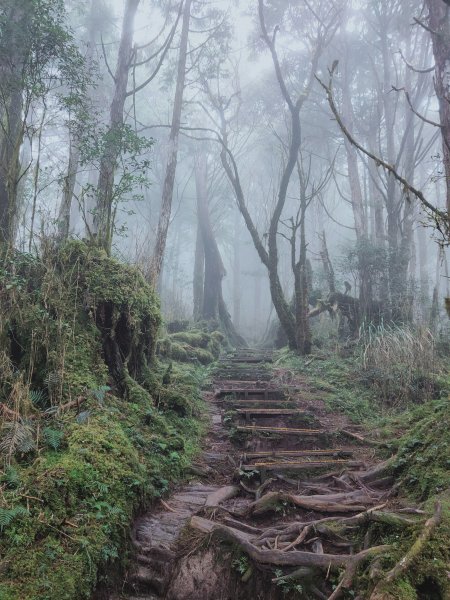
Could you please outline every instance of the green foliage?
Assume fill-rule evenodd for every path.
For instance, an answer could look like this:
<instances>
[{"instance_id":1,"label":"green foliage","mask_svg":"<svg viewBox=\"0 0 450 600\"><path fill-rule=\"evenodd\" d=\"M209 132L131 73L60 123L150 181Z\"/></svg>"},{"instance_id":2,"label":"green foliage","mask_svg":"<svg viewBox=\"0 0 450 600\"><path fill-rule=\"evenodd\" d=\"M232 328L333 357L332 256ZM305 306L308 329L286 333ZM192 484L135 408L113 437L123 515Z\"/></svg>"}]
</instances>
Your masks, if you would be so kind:
<instances>
[{"instance_id":1,"label":"green foliage","mask_svg":"<svg viewBox=\"0 0 450 600\"><path fill-rule=\"evenodd\" d=\"M109 200L112 208L112 221L109 225L110 229L109 235L112 239L113 232L123 236L126 232L126 226L122 225L119 229L115 226L116 215L119 210L129 216L135 214L133 210L127 207L130 201L138 201L143 199L142 190L147 189L150 185L147 173L150 166L149 153L153 145L153 140L143 136L139 136L129 124L122 124L112 128L98 125L98 120L93 117L79 129L78 139L80 151L80 161L82 165L94 166L100 170L101 163L107 156L109 161L119 168ZM81 190L81 196L85 202L90 198L89 205L94 206L101 205L100 191L98 187L88 183ZM96 215L95 210L91 210L92 214Z\"/></svg>"},{"instance_id":2,"label":"green foliage","mask_svg":"<svg viewBox=\"0 0 450 600\"><path fill-rule=\"evenodd\" d=\"M36 445L35 436L35 429L31 423L17 420L16 421L6 422L3 423L1 428L2 438L0 442L0 453L8 457L15 455L16 453L25 454L35 449Z\"/></svg>"},{"instance_id":3,"label":"green foliage","mask_svg":"<svg viewBox=\"0 0 450 600\"><path fill-rule=\"evenodd\" d=\"M248 570L250 567L250 562L248 556L244 554L240 554L240 555L232 560L232 566L240 575L244 575Z\"/></svg>"},{"instance_id":4,"label":"green foliage","mask_svg":"<svg viewBox=\"0 0 450 600\"><path fill-rule=\"evenodd\" d=\"M64 432L50 427L45 427L43 430L43 434L45 441L46 445L50 448L56 451L60 448L62 440L64 436Z\"/></svg>"},{"instance_id":5,"label":"green foliage","mask_svg":"<svg viewBox=\"0 0 450 600\"><path fill-rule=\"evenodd\" d=\"M303 593L303 586L299 583L293 578L289 578L289 576L283 576L283 573L281 569L276 569L275 574L277 578L276 584L282 590L283 596L288 594L292 595L297 596Z\"/></svg>"},{"instance_id":6,"label":"green foliage","mask_svg":"<svg viewBox=\"0 0 450 600\"><path fill-rule=\"evenodd\" d=\"M24 507L20 506L16 506L15 508L9 509L0 508L0 531L2 532L18 517L22 516L27 515L27 511Z\"/></svg>"}]
</instances>

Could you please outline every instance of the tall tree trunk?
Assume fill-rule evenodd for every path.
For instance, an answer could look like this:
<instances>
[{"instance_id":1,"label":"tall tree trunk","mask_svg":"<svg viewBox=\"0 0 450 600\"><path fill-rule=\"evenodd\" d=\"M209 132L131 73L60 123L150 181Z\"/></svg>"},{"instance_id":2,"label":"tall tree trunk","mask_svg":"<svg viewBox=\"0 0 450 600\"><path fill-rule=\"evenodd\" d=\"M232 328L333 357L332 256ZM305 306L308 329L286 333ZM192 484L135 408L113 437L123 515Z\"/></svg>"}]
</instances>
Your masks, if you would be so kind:
<instances>
[{"instance_id":1,"label":"tall tree trunk","mask_svg":"<svg viewBox=\"0 0 450 600\"><path fill-rule=\"evenodd\" d=\"M202 311L200 318L211 321L216 321L221 327L231 343L237 346L245 345L245 341L236 331L223 298L222 289L222 280L226 273L212 227L209 210L207 186L207 161L205 153L201 153L196 162L195 173L197 196L197 209L199 222L204 248L205 268Z\"/></svg>"},{"instance_id":2,"label":"tall tree trunk","mask_svg":"<svg viewBox=\"0 0 450 600\"><path fill-rule=\"evenodd\" d=\"M222 284L222 280L226 273L213 231L209 213L207 183L207 162L205 153L201 153L196 162L195 169L195 174L197 198L197 210L198 216L204 248L205 260L205 274L204 281L203 302L201 314L203 319L208 320L213 320L218 318L219 314L219 302L221 294Z\"/></svg>"},{"instance_id":3,"label":"tall tree trunk","mask_svg":"<svg viewBox=\"0 0 450 600\"><path fill-rule=\"evenodd\" d=\"M186 0L184 8L178 62L176 87L168 149L168 157L163 187L161 208L156 237L150 269L150 281L156 288L161 270L163 261L170 219L178 155L179 135L184 91L185 85L187 50L189 33L190 15L192 0Z\"/></svg>"},{"instance_id":4,"label":"tall tree trunk","mask_svg":"<svg viewBox=\"0 0 450 600\"><path fill-rule=\"evenodd\" d=\"M297 344L298 352L302 355L310 354L312 345L309 317L308 318L309 306L309 291L308 280L306 230L305 232L307 203L306 196L306 190L302 188L301 199L300 236L300 244L299 261L295 265L295 242L294 245L294 254L293 258L295 294L296 328Z\"/></svg>"},{"instance_id":5,"label":"tall tree trunk","mask_svg":"<svg viewBox=\"0 0 450 600\"><path fill-rule=\"evenodd\" d=\"M417 236L417 240L419 264L420 299L420 304L423 322L426 322L428 318L428 314L430 303L430 278L428 268L428 255L427 240L424 227L419 223L416 230Z\"/></svg>"},{"instance_id":6,"label":"tall tree trunk","mask_svg":"<svg viewBox=\"0 0 450 600\"><path fill-rule=\"evenodd\" d=\"M241 251L240 228L240 216L239 212L236 212L234 226L233 260L233 321L238 330L240 326L241 306L241 266L240 255Z\"/></svg>"},{"instance_id":7,"label":"tall tree trunk","mask_svg":"<svg viewBox=\"0 0 450 600\"><path fill-rule=\"evenodd\" d=\"M442 0L425 0L429 10L429 27L433 33L431 34L435 64L435 75L434 79L435 89L439 104L439 114L440 118L446 191L446 201L448 214L450 219L450 79L450 9L447 3Z\"/></svg>"},{"instance_id":8,"label":"tall tree trunk","mask_svg":"<svg viewBox=\"0 0 450 600\"><path fill-rule=\"evenodd\" d=\"M80 152L79 145L73 134L69 129L69 158L67 172L64 182L62 197L58 213L58 236L60 240L64 240L68 238L70 229L70 219L72 203L76 182L76 178L78 170L80 157ZM91 7L87 21L88 25L88 32L86 60L86 67L88 70L92 67L94 49L96 37L96 21L94 17L98 8L97 6L98 0L91 0Z\"/></svg>"},{"instance_id":9,"label":"tall tree trunk","mask_svg":"<svg viewBox=\"0 0 450 600\"><path fill-rule=\"evenodd\" d=\"M196 239L194 264L193 283L193 317L195 321L201 320L201 315L203 303L204 274L205 268L205 255L201 229L199 219L197 216L197 226Z\"/></svg>"},{"instance_id":10,"label":"tall tree trunk","mask_svg":"<svg viewBox=\"0 0 450 600\"><path fill-rule=\"evenodd\" d=\"M335 275L332 263L330 259L326 239L326 235L324 230L320 238L321 245L320 254L324 271L330 294L334 294L336 291Z\"/></svg>"},{"instance_id":11,"label":"tall tree trunk","mask_svg":"<svg viewBox=\"0 0 450 600\"><path fill-rule=\"evenodd\" d=\"M98 194L96 212L94 216L94 226L97 231L98 242L109 254L111 250L113 229L114 178L120 149L120 139L124 122L124 108L127 95L127 89L129 73L133 52L133 33L135 16L140 0L127 0L124 13L118 57L114 79L114 94L110 109L110 120L105 149L101 158L97 191Z\"/></svg>"},{"instance_id":12,"label":"tall tree trunk","mask_svg":"<svg viewBox=\"0 0 450 600\"><path fill-rule=\"evenodd\" d=\"M0 135L0 244L12 245L14 241L15 221L17 214L17 190L20 179L20 149L24 134L24 123L22 114L24 82L23 77L26 58L30 44L29 33L29 25L33 15L33 9L30 0L24 0L20 2L11 2L2 29L0 60L0 88L2 100L2 105Z\"/></svg>"}]
</instances>

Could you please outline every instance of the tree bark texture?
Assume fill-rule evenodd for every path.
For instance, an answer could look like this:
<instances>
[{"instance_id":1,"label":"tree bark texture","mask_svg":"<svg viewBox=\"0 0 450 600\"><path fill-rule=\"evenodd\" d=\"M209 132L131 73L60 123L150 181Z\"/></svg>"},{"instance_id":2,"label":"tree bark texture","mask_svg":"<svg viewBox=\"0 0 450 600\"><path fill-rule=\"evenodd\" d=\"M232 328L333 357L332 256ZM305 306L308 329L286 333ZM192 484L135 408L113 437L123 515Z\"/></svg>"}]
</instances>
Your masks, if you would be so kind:
<instances>
[{"instance_id":1,"label":"tree bark texture","mask_svg":"<svg viewBox=\"0 0 450 600\"><path fill-rule=\"evenodd\" d=\"M178 156L179 135L186 74L186 65L190 18L192 0L186 0L183 12L183 16L177 72L177 79L168 149L168 156L163 187L161 208L156 237L150 269L150 282L156 288L158 281L162 266L166 244L171 212L173 194Z\"/></svg>"},{"instance_id":2,"label":"tree bark texture","mask_svg":"<svg viewBox=\"0 0 450 600\"><path fill-rule=\"evenodd\" d=\"M0 118L1 122L0 131L0 244L11 245L14 241L15 222L17 210L17 191L20 178L20 148L24 137L23 102L24 80L27 56L30 49L31 41L28 34L29 25L33 17L33 13L30 0L25 0L21 2L10 2L7 12L0 42L0 90L2 100Z\"/></svg>"},{"instance_id":3,"label":"tree bark texture","mask_svg":"<svg viewBox=\"0 0 450 600\"><path fill-rule=\"evenodd\" d=\"M110 121L107 142L100 162L99 177L97 190L98 194L96 212L94 216L94 227L97 231L98 243L109 253L111 249L113 229L114 178L120 149L119 137L124 123L124 109L127 93L128 77L133 54L133 35L135 15L139 4L139 0L127 0L124 13L118 57L114 79L114 92L110 110Z\"/></svg>"}]
</instances>

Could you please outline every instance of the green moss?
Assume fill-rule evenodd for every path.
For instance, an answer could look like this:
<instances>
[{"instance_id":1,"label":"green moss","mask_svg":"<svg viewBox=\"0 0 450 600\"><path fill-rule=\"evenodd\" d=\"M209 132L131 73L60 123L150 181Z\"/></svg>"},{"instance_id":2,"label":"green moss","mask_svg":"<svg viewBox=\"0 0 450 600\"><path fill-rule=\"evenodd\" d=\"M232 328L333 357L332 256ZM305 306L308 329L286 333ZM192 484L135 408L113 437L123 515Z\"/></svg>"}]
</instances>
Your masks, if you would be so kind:
<instances>
[{"instance_id":1,"label":"green moss","mask_svg":"<svg viewBox=\"0 0 450 600\"><path fill-rule=\"evenodd\" d=\"M187 351L183 346L183 345L176 343L171 343L170 348L170 354L171 358L172 358L179 361L185 362L187 361L189 356Z\"/></svg>"},{"instance_id":2,"label":"green moss","mask_svg":"<svg viewBox=\"0 0 450 600\"><path fill-rule=\"evenodd\" d=\"M191 346L205 349L207 347L211 337L208 333L200 331L187 331L175 333L170 336L170 339L175 341L182 342Z\"/></svg>"},{"instance_id":3,"label":"green moss","mask_svg":"<svg viewBox=\"0 0 450 600\"><path fill-rule=\"evenodd\" d=\"M158 355L164 358L171 358L177 361L186 362L197 362L203 365L208 365L218 358L223 347L224 337L220 332L214 331L211 333L199 330L191 330L172 334L159 340L157 346L157 351Z\"/></svg>"}]
</instances>

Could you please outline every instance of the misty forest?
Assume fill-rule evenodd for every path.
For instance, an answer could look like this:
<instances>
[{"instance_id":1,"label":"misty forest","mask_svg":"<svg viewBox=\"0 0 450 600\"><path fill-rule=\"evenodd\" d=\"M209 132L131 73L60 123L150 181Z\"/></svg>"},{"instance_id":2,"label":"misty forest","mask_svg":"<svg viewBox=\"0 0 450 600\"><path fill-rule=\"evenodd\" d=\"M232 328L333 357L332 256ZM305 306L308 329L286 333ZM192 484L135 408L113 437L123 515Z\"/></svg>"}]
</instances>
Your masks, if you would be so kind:
<instances>
[{"instance_id":1,"label":"misty forest","mask_svg":"<svg viewBox=\"0 0 450 600\"><path fill-rule=\"evenodd\" d=\"M450 600L450 0L0 0L0 600Z\"/></svg>"}]
</instances>

